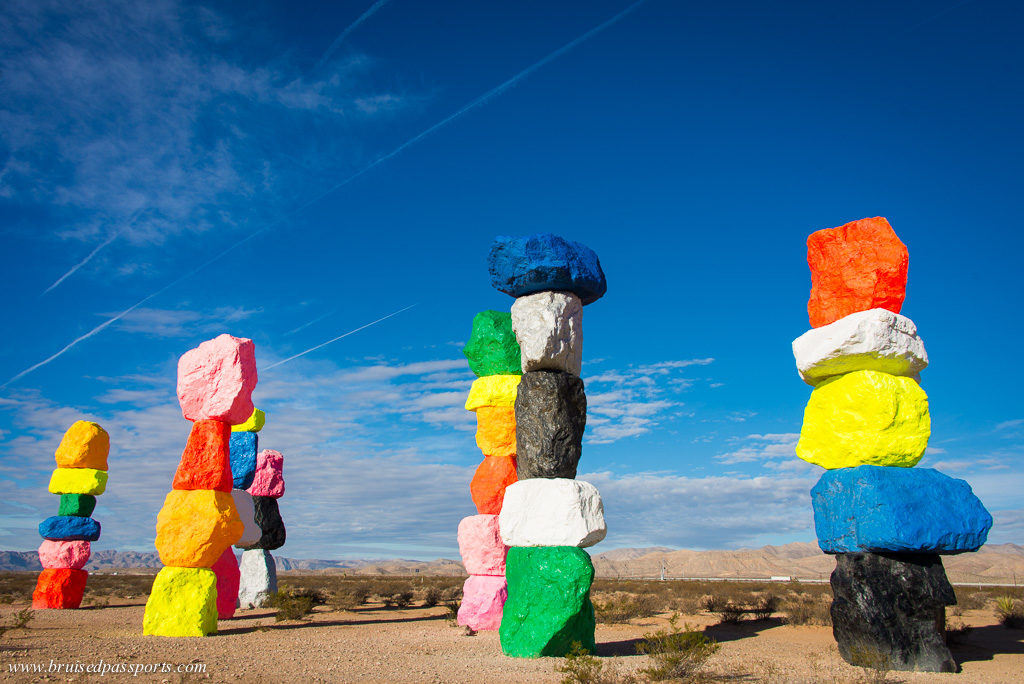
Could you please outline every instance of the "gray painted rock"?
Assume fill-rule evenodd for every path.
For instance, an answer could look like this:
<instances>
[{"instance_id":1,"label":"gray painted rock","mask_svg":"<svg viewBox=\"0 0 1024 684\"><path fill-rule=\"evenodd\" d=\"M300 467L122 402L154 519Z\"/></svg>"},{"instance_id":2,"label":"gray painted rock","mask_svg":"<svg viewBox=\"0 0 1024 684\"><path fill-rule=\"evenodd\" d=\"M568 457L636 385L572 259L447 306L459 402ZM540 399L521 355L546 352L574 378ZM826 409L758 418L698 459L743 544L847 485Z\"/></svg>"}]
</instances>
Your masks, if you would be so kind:
<instances>
[{"instance_id":1,"label":"gray painted rock","mask_svg":"<svg viewBox=\"0 0 1024 684\"><path fill-rule=\"evenodd\" d=\"M935 554L899 554L846 553L837 555L837 567L830 577L834 598L831 608L834 635L843 658L852 665L882 669L937 672L955 672L958 668L945 643L944 607L957 603L954 591L947 579L939 556Z\"/></svg>"},{"instance_id":2,"label":"gray painted rock","mask_svg":"<svg viewBox=\"0 0 1024 684\"><path fill-rule=\"evenodd\" d=\"M277 549L284 545L286 538L285 527L279 511L277 498L264 496L253 496L255 522L262 532L260 539L253 547L261 549L270 550Z\"/></svg>"},{"instance_id":3,"label":"gray painted rock","mask_svg":"<svg viewBox=\"0 0 1024 684\"><path fill-rule=\"evenodd\" d=\"M515 403L517 450L517 476L519 480L534 478L574 478L581 455L581 444L586 422L586 399L583 380L567 372L542 370L523 373Z\"/></svg>"},{"instance_id":4,"label":"gray painted rock","mask_svg":"<svg viewBox=\"0 0 1024 684\"><path fill-rule=\"evenodd\" d=\"M244 527L242 535L235 544L236 548L246 549L255 547L259 542L262 536L262 531L255 521L255 509L252 495L243 490L233 489L232 494L236 509Z\"/></svg>"},{"instance_id":5,"label":"gray painted rock","mask_svg":"<svg viewBox=\"0 0 1024 684\"><path fill-rule=\"evenodd\" d=\"M546 291L518 297L511 307L511 322L521 353L521 370L525 372L548 369L564 371L579 376L581 371L582 353L582 302L574 293Z\"/></svg>"},{"instance_id":6,"label":"gray painted rock","mask_svg":"<svg viewBox=\"0 0 1024 684\"><path fill-rule=\"evenodd\" d=\"M244 609L265 607L268 603L270 598L277 590L276 564L270 552L263 549L249 549L243 551L239 566L240 578L238 602L240 608Z\"/></svg>"}]
</instances>

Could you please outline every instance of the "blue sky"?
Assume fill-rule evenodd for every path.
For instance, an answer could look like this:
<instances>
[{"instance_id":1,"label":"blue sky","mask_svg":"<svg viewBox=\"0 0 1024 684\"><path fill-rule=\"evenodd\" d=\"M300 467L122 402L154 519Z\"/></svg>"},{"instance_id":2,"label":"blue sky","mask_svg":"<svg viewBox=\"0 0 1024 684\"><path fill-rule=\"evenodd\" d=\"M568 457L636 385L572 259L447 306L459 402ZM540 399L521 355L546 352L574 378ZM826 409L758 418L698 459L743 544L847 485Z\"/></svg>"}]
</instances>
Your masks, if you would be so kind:
<instances>
[{"instance_id":1,"label":"blue sky","mask_svg":"<svg viewBox=\"0 0 1024 684\"><path fill-rule=\"evenodd\" d=\"M809 389L796 374L789 343L807 329L806 235L865 216L886 215L911 252L908 296L902 311L917 323L932 361L922 380L931 400L933 437L922 464L968 480L997 518L990 541L1024 543L1024 409L1020 401L1020 204L1024 59L1018 45L1019 5L1003 2L806 3L502 2L187 3L176 1L82 3L11 0L0 13L0 265L5 275L5 327L0 343L0 548L32 550L39 521L57 510L45 488L61 433L77 418L97 420L112 433L110 486L96 510L105 532L97 548L152 550L155 519L189 431L173 396L176 358L223 331L255 340L261 379L253 398L269 414L260 445L285 453L288 492L281 502L291 557L455 557L457 521L474 512L467 485L479 460L472 415L460 408L473 377L460 354L475 311L508 308L513 300L489 287L485 257L493 235L553 232L584 242L600 254L609 294L584 310L584 373L591 408L580 475L602 489L610 532L601 548L658 545L716 549L813 540L809 490L821 472L792 454ZM401 313L286 363L276 363L409 306Z\"/></svg>"}]
</instances>

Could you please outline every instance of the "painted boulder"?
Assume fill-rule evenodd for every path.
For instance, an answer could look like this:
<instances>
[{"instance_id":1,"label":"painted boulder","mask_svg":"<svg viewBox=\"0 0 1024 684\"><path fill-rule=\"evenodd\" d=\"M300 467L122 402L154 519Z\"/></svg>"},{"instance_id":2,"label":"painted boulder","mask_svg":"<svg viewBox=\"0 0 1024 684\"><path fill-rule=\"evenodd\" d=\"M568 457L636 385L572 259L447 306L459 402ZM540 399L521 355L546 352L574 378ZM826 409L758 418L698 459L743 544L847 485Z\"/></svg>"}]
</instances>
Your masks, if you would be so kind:
<instances>
[{"instance_id":1,"label":"painted boulder","mask_svg":"<svg viewBox=\"0 0 1024 684\"><path fill-rule=\"evenodd\" d=\"M505 544L511 547L560 546L589 547L603 540L607 532L603 512L603 505L597 489L587 482L569 479L535 478L516 482L507 488L499 517L500 534Z\"/></svg>"},{"instance_id":2,"label":"painted boulder","mask_svg":"<svg viewBox=\"0 0 1024 684\"><path fill-rule=\"evenodd\" d=\"M503 575L505 571L505 559L507 548L503 542L499 531L497 515L476 515L464 518L459 523L457 537L460 552L466 572L471 575Z\"/></svg>"},{"instance_id":3,"label":"painted boulder","mask_svg":"<svg viewBox=\"0 0 1024 684\"><path fill-rule=\"evenodd\" d=\"M230 458L230 424L214 420L198 420L193 425L172 483L173 490L216 490L222 492L231 492L233 482Z\"/></svg>"},{"instance_id":4,"label":"painted boulder","mask_svg":"<svg viewBox=\"0 0 1024 684\"><path fill-rule=\"evenodd\" d=\"M253 415L254 407L250 396L258 381L253 342L249 339L237 338L227 334L223 334L185 353L179 360L177 372L177 394L184 418L191 421L215 420L234 425L243 423Z\"/></svg>"},{"instance_id":5,"label":"painted boulder","mask_svg":"<svg viewBox=\"0 0 1024 684\"><path fill-rule=\"evenodd\" d=\"M164 505L158 514L155 545L164 565L180 568L210 568L225 550L240 538L244 530L244 526L237 512L231 494L212 490L172 490L166 497Z\"/></svg>"},{"instance_id":6,"label":"painted boulder","mask_svg":"<svg viewBox=\"0 0 1024 684\"><path fill-rule=\"evenodd\" d=\"M217 576L209 567L164 567L157 573L146 605L143 626L144 635L171 637L199 637L215 634L217 630Z\"/></svg>"},{"instance_id":7,"label":"painted boulder","mask_svg":"<svg viewBox=\"0 0 1024 684\"><path fill-rule=\"evenodd\" d=\"M233 488L240 490L248 489L251 485L256 471L258 448L258 437L256 432L238 431L231 431L229 443L230 457L230 467L233 480Z\"/></svg>"},{"instance_id":8,"label":"painted boulder","mask_svg":"<svg viewBox=\"0 0 1024 684\"><path fill-rule=\"evenodd\" d=\"M582 304L579 298L573 293L545 291L517 298L511 308L512 325L521 351L521 369L523 373L538 370L557 370L580 376L582 361Z\"/></svg>"},{"instance_id":9,"label":"painted boulder","mask_svg":"<svg viewBox=\"0 0 1024 684\"><path fill-rule=\"evenodd\" d=\"M101 527L99 522L89 517L73 516L51 516L40 523L38 529L40 536L46 539L58 541L85 541L89 542L98 540L101 533Z\"/></svg>"},{"instance_id":10,"label":"painted boulder","mask_svg":"<svg viewBox=\"0 0 1024 684\"><path fill-rule=\"evenodd\" d=\"M463 597L457 615L457 624L468 627L475 631L495 631L499 629L502 621L503 607L508 595L505 576L485 576L471 575L463 584Z\"/></svg>"},{"instance_id":11,"label":"painted boulder","mask_svg":"<svg viewBox=\"0 0 1024 684\"><path fill-rule=\"evenodd\" d=\"M474 316L471 335L463 350L472 371L479 377L493 375L520 374L520 349L512 329L511 315L507 312L488 310L479 313Z\"/></svg>"},{"instance_id":12,"label":"painted boulder","mask_svg":"<svg viewBox=\"0 0 1024 684\"><path fill-rule=\"evenodd\" d=\"M512 296L517 297L550 290L571 292L580 298L582 304L592 303L604 295L607 289L607 283L596 253L585 245L551 234L538 234L526 237L499 236L495 238L488 255L488 268L492 286L496 289Z\"/></svg>"},{"instance_id":13,"label":"painted boulder","mask_svg":"<svg viewBox=\"0 0 1024 684\"><path fill-rule=\"evenodd\" d=\"M107 460L109 452L109 435L101 426L94 422L82 421L76 421L65 433L55 455L57 466L63 468L88 468L105 471L109 470Z\"/></svg>"}]
</instances>

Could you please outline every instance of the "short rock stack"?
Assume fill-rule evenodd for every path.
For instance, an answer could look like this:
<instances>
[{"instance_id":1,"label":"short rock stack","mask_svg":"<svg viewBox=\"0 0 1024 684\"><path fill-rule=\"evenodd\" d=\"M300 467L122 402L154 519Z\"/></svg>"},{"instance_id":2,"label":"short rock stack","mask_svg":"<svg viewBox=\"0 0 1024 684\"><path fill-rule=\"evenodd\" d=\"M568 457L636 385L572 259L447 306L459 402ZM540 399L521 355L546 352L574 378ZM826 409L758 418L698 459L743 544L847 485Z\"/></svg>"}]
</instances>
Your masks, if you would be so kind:
<instances>
[{"instance_id":1,"label":"short rock stack","mask_svg":"<svg viewBox=\"0 0 1024 684\"><path fill-rule=\"evenodd\" d=\"M507 593L505 574L506 545L502 541L498 526L498 519L507 486L516 482L516 423L514 406L517 387L521 376L519 347L514 334L510 314L497 311L483 311L474 316L471 337L463 351L472 371L477 375L466 403L466 409L476 412L477 425L476 442L485 456L471 481L471 495L479 514L462 519L458 528L458 543L466 572L470 575L463 587L463 599L458 612L457 621L475 631L499 629Z\"/></svg>"},{"instance_id":2,"label":"short rock stack","mask_svg":"<svg viewBox=\"0 0 1024 684\"><path fill-rule=\"evenodd\" d=\"M49 492L60 496L58 515L46 519L39 526L39 532L44 540L37 551L44 571L39 574L31 605L35 609L79 609L89 573L83 568L90 558L91 548L90 542L98 540L101 530L100 523L91 517L96 504L96 497L105 491L108 475L109 436L103 428L94 422L77 421L66 432L55 454L57 465L49 484Z\"/></svg>"},{"instance_id":3,"label":"short rock stack","mask_svg":"<svg viewBox=\"0 0 1024 684\"><path fill-rule=\"evenodd\" d=\"M241 608L264 608L277 590L276 564L270 552L284 546L286 539L286 531L277 501L286 492L283 474L283 457L280 452L272 450L262 450L257 455L253 480L245 493L249 503L244 516L246 531L236 545L243 550L240 566L241 575L238 599Z\"/></svg>"},{"instance_id":4,"label":"short rock stack","mask_svg":"<svg viewBox=\"0 0 1024 684\"><path fill-rule=\"evenodd\" d=\"M596 253L584 246L549 233L522 238L496 237L489 253L488 265L493 287L516 298L511 311L512 326L520 347L522 376L515 401L517 471L518 481L507 487L499 516L499 531L508 548L505 571L509 590L499 632L504 654L517 657L565 656L577 642L590 653L595 650L595 617L589 594L595 570L585 548L600 542L606 534L602 503L596 487L575 479L586 420L586 399L580 374L582 345L582 307L602 297L607 287Z\"/></svg>"},{"instance_id":5,"label":"short rock stack","mask_svg":"<svg viewBox=\"0 0 1024 684\"><path fill-rule=\"evenodd\" d=\"M230 458L231 425L244 423L254 412L251 395L257 381L253 341L223 334L192 349L181 357L178 364L177 393L184 417L194 423L169 493L158 516L155 544L164 567L156 576L146 607L143 625L143 634L174 637L211 635L217 632L217 576L212 567L242 535L245 529L232 496L233 480Z\"/></svg>"},{"instance_id":6,"label":"short rock stack","mask_svg":"<svg viewBox=\"0 0 1024 684\"><path fill-rule=\"evenodd\" d=\"M852 665L938 672L956 671L956 665L945 643L944 609L957 601L939 556L977 550L985 541L993 520L967 483L927 468L913 469L924 454L930 434L928 399L917 380L929 361L913 321L899 314L905 297L908 262L908 251L884 218L876 217L813 233L807 240L812 282L808 311L812 329L792 343L800 377L813 387L796 451L799 458L827 469L811 492L820 549L837 557L837 566L831 577L833 631L843 658Z\"/></svg>"}]
</instances>

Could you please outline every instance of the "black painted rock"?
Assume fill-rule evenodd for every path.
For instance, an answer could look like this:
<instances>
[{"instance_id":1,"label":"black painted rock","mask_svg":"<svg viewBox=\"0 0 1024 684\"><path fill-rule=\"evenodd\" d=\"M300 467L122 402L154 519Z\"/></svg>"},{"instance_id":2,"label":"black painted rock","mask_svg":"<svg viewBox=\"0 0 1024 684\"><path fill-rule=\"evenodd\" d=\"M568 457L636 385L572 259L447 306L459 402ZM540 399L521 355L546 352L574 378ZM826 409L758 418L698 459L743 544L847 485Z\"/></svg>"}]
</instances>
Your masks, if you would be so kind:
<instances>
[{"instance_id":1,"label":"black painted rock","mask_svg":"<svg viewBox=\"0 0 1024 684\"><path fill-rule=\"evenodd\" d=\"M581 455L581 444L586 422L586 399L583 382L579 377L563 371L540 370L524 373L518 388L515 404L517 451L517 476L519 480L534 478L574 478Z\"/></svg>"},{"instance_id":2,"label":"black painted rock","mask_svg":"<svg viewBox=\"0 0 1024 684\"><path fill-rule=\"evenodd\" d=\"M258 543L250 548L272 550L277 549L284 545L286 538L285 527L279 511L277 498L265 496L252 496L255 512L255 522L262 531L262 535Z\"/></svg>"},{"instance_id":3,"label":"black painted rock","mask_svg":"<svg viewBox=\"0 0 1024 684\"><path fill-rule=\"evenodd\" d=\"M946 645L944 606L956 604L955 592L947 579L939 554L901 554L843 553L836 556L837 567L830 577L834 598L831 608L834 635L843 658L852 665L882 669L937 672L955 672L958 668Z\"/></svg>"}]
</instances>

